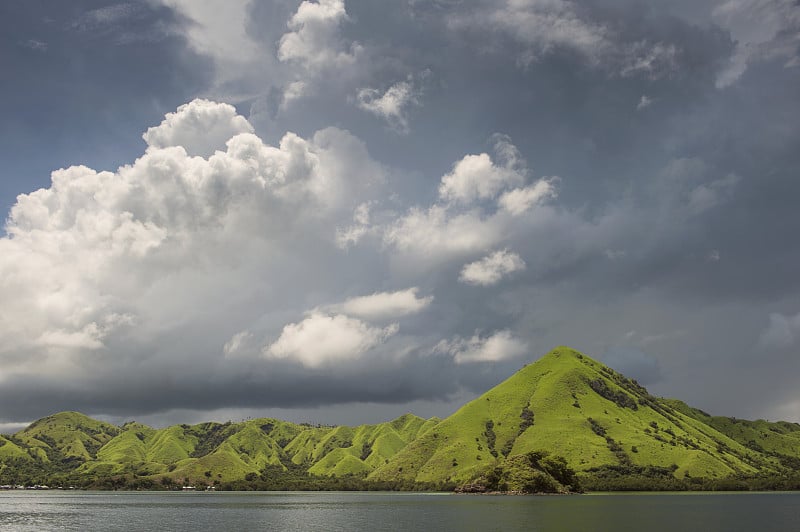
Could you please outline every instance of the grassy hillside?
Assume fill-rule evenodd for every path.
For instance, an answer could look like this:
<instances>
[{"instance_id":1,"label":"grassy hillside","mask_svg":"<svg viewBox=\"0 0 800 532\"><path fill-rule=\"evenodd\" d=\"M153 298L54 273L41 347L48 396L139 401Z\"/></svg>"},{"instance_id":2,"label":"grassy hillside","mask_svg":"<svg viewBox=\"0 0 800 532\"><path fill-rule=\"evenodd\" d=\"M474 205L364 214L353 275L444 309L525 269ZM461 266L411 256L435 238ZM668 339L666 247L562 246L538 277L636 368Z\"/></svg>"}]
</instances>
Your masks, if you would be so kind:
<instances>
[{"instance_id":1,"label":"grassy hillside","mask_svg":"<svg viewBox=\"0 0 800 532\"><path fill-rule=\"evenodd\" d=\"M522 369L507 380L466 405L406 447L388 463L378 468L369 478L383 480L400 477L419 481L449 480L463 482L487 472L508 458L534 451L549 451L564 457L579 473L610 466L654 466L672 469L677 477L689 476L718 478L740 473L751 474L764 470L775 471L778 464L769 457L757 452L650 395L634 381L569 348L561 347Z\"/></svg>"},{"instance_id":2,"label":"grassy hillside","mask_svg":"<svg viewBox=\"0 0 800 532\"><path fill-rule=\"evenodd\" d=\"M74 412L65 412L41 419L16 434L0 438L0 483L63 483L109 487L134 486L149 488L179 485L283 486L295 489L313 485L335 490L347 486L420 487L466 485L492 489L540 489L551 492L574 489L573 469L591 485L622 489L657 484L662 487L697 485L697 479L736 479L767 475L775 477L800 474L800 425L786 422L749 421L711 416L680 401L655 398L635 381L570 348L560 346L444 419L422 419L409 413L384 423L355 426L313 426L266 418L237 422L178 425L157 429L133 422L117 427ZM344 485L335 479L355 479ZM644 478L643 485L630 481Z\"/></svg>"},{"instance_id":3,"label":"grassy hillside","mask_svg":"<svg viewBox=\"0 0 800 532\"><path fill-rule=\"evenodd\" d=\"M749 449L774 458L787 468L800 469L800 424L782 421L776 422L771 422L763 420L750 421L730 417L712 416L698 409L693 408L678 400L672 399L661 401L677 410L713 428Z\"/></svg>"},{"instance_id":4,"label":"grassy hillside","mask_svg":"<svg viewBox=\"0 0 800 532\"><path fill-rule=\"evenodd\" d=\"M95 420L78 412L62 412L36 421L26 428L14 435L15 440L28 447L44 451L36 454L41 460L45 461L71 459L78 461L90 460L96 458L98 450L120 432L120 428L110 424Z\"/></svg>"}]
</instances>

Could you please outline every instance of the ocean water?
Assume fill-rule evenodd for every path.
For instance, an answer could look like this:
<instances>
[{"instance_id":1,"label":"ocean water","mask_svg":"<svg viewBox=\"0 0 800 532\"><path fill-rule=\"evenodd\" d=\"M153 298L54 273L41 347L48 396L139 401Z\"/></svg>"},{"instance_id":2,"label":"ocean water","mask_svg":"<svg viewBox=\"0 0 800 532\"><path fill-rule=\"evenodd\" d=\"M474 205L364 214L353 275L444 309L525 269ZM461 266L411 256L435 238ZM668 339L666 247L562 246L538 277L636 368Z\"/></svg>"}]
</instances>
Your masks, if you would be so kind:
<instances>
[{"instance_id":1,"label":"ocean water","mask_svg":"<svg viewBox=\"0 0 800 532\"><path fill-rule=\"evenodd\" d=\"M152 530L165 531L236 530L304 530L344 531L361 530L480 531L507 530L546 531L692 531L800 531L800 493L597 494L573 496L499 496L401 493L277 492L217 493L10 491L0 493L0 530L38 531L49 530Z\"/></svg>"}]
</instances>

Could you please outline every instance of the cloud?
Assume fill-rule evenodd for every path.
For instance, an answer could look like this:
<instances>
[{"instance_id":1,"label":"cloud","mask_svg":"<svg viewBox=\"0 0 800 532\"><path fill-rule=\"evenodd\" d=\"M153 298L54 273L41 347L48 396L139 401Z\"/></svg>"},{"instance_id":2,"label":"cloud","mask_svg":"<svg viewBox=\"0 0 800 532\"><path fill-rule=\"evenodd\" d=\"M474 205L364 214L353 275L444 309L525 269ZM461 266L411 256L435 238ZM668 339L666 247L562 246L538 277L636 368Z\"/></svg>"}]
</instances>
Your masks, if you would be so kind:
<instances>
[{"instance_id":1,"label":"cloud","mask_svg":"<svg viewBox=\"0 0 800 532\"><path fill-rule=\"evenodd\" d=\"M283 92L281 104L281 108L284 109L291 105L291 103L300 98L309 91L308 82L300 80L295 80L286 85Z\"/></svg>"},{"instance_id":2,"label":"cloud","mask_svg":"<svg viewBox=\"0 0 800 532\"><path fill-rule=\"evenodd\" d=\"M407 134L409 130L407 114L407 108L411 105L419 105L419 89L415 88L412 76L406 80L398 82L392 85L382 93L378 89L370 88L361 88L356 93L357 107L385 120L393 129L402 134Z\"/></svg>"},{"instance_id":3,"label":"cloud","mask_svg":"<svg viewBox=\"0 0 800 532\"><path fill-rule=\"evenodd\" d=\"M644 40L628 45L619 73L624 77L643 75L649 79L654 80L668 76L678 69L678 56L680 51L674 44L656 43L652 44Z\"/></svg>"},{"instance_id":4,"label":"cloud","mask_svg":"<svg viewBox=\"0 0 800 532\"><path fill-rule=\"evenodd\" d=\"M327 365L357 360L367 351L384 342L398 332L398 324L392 324L384 328L372 327L362 321L340 314L330 316L315 312L301 322L286 325L276 341L264 349L264 355L269 358L295 360L309 368L317 368Z\"/></svg>"},{"instance_id":5,"label":"cloud","mask_svg":"<svg viewBox=\"0 0 800 532\"><path fill-rule=\"evenodd\" d=\"M503 209L516 216L521 215L536 205L541 203L548 199L557 198L557 192L555 186L559 179L555 176L550 178L542 178L532 185L522 188L517 188L506 192L501 195L498 202Z\"/></svg>"},{"instance_id":6,"label":"cloud","mask_svg":"<svg viewBox=\"0 0 800 532\"><path fill-rule=\"evenodd\" d=\"M321 0L317 2L306 1L302 2L287 24L290 31L281 37L278 47L277 56L281 62L295 62L310 73L316 74L322 71L332 71L354 65L362 48L358 43L345 44L339 33L339 25L348 18L343 0Z\"/></svg>"},{"instance_id":7,"label":"cloud","mask_svg":"<svg viewBox=\"0 0 800 532\"><path fill-rule=\"evenodd\" d=\"M182 105L173 113L168 113L159 126L149 128L143 137L148 146L159 148L178 146L183 147L189 155L210 156L217 150L224 150L227 141L239 133L253 133L253 128L245 118L237 114L235 108L231 105L218 103L202 99L196 99L189 103Z\"/></svg>"},{"instance_id":8,"label":"cloud","mask_svg":"<svg viewBox=\"0 0 800 532\"><path fill-rule=\"evenodd\" d=\"M135 43L151 43L161 41L180 32L180 28L169 16L165 17L163 13L153 16L157 10L156 6L135 2L123 2L84 11L76 18L70 22L69 28L78 32L92 39L98 39L105 38L107 43L118 45L129 45Z\"/></svg>"},{"instance_id":9,"label":"cloud","mask_svg":"<svg viewBox=\"0 0 800 532\"><path fill-rule=\"evenodd\" d=\"M496 284L505 276L511 273L525 269L526 265L519 255L508 250L499 250L475 262L470 263L464 266L460 273L459 280L467 284L485 286Z\"/></svg>"},{"instance_id":10,"label":"cloud","mask_svg":"<svg viewBox=\"0 0 800 532\"><path fill-rule=\"evenodd\" d=\"M716 84L718 88L725 88L736 82L744 73L750 65L760 61L771 60L782 60L785 67L800 67L800 55L797 48L800 43L800 13L794 0L725 0L717 4L712 11L713 21L730 31L732 37L736 43L736 48L728 63L717 75Z\"/></svg>"},{"instance_id":11,"label":"cloud","mask_svg":"<svg viewBox=\"0 0 800 532\"><path fill-rule=\"evenodd\" d=\"M226 357L234 357L247 352L251 350L252 345L254 338L254 336L252 332L246 330L235 334L231 338L223 347L223 352Z\"/></svg>"},{"instance_id":12,"label":"cloud","mask_svg":"<svg viewBox=\"0 0 800 532\"><path fill-rule=\"evenodd\" d=\"M451 356L427 356L440 340L504 330L530 346L571 345L597 355L617 344L626 330L644 331L622 345L641 348L669 370L653 393L684 398L718 414L743 416L796 400L797 353L772 346L798 342L790 303L798 299L800 249L779 236L800 233L796 204L798 153L797 7L790 1L648 2L498 0L328 3L168 0L86 15L86 33L69 25L92 9L66 8L45 13L34 2L3 20L10 36L8 90L20 97L5 118L5 191L8 234L0 238L0 414L26 420L63 408L141 412L172 408L269 407L443 398L459 388L480 392L506 377L520 362L457 365ZM352 361L332 362L309 372L296 358L262 357L262 348L277 341L285 325L302 323L311 308L328 317L343 315L380 330L397 321L401 330ZM330 308L354 297L401 292L419 286L411 301L436 298L417 313L378 321ZM476 289L458 280L465 265L481 262L501 249L525 259L526 271L509 274L496 284ZM236 105L177 112L161 126L152 111L189 94ZM122 32L161 34L162 41L143 47L115 47ZM374 89L370 101L389 118L356 107L358 89ZM415 103L389 97L411 72ZM77 71L55 57L56 42L85 67ZM139 140L145 118L158 131L146 151ZM47 53L35 53L20 44L31 38L49 42ZM56 171L51 184L42 172L77 161L87 164ZM407 135L386 131L392 112ZM750 385L757 400L726 392ZM483 140L495 130L510 133L512 140ZM42 101L55 102L45 114L30 111ZM686 335L655 340L667 331L686 331ZM769 335L769 314L783 316Z\"/></svg>"},{"instance_id":13,"label":"cloud","mask_svg":"<svg viewBox=\"0 0 800 532\"><path fill-rule=\"evenodd\" d=\"M214 67L214 82L209 91L215 98L225 97L228 101L232 100L239 101L250 98L264 91L265 79L269 80L270 74L275 75L275 69L271 66L270 56L264 53L261 45L251 37L247 29L250 18L249 11L252 5L250 0L209 0L202 2L191 0L155 0L178 13L188 22L177 28L185 37L190 47L196 52L211 59Z\"/></svg>"},{"instance_id":14,"label":"cloud","mask_svg":"<svg viewBox=\"0 0 800 532\"><path fill-rule=\"evenodd\" d=\"M135 4L125 3L112 5L87 11L80 19L85 22L91 21L98 24L107 24L117 22L125 19L131 16L136 10Z\"/></svg>"},{"instance_id":15,"label":"cloud","mask_svg":"<svg viewBox=\"0 0 800 532\"><path fill-rule=\"evenodd\" d=\"M650 79L656 79L670 75L677 66L678 47L673 43L634 38L619 30L619 21L605 20L606 14L567 0L506 0L499 2L487 2L485 7L455 14L450 19L450 27L455 30L470 29L485 33L497 33L510 37L522 47L517 60L526 68L548 56L560 52L572 53L586 64L624 77L638 75L643 75Z\"/></svg>"},{"instance_id":16,"label":"cloud","mask_svg":"<svg viewBox=\"0 0 800 532\"><path fill-rule=\"evenodd\" d=\"M600 55L611 46L610 37L611 32L605 25L586 20L582 20L570 2L557 0L548 2L522 1L503 1L493 10L487 14L488 21L496 27L507 32L516 39L528 46L523 60L528 63L534 61L554 48L563 47L578 52L594 63L600 60Z\"/></svg>"},{"instance_id":17,"label":"cloud","mask_svg":"<svg viewBox=\"0 0 800 532\"><path fill-rule=\"evenodd\" d=\"M691 212L698 214L710 209L728 200L732 194L734 189L741 179L737 174L730 174L724 177L696 187L689 194L689 208Z\"/></svg>"},{"instance_id":18,"label":"cloud","mask_svg":"<svg viewBox=\"0 0 800 532\"><path fill-rule=\"evenodd\" d=\"M81 165L53 172L51 187L19 196L6 222L6 237L0 238L0 297L10 300L0 311L0 334L4 339L0 352L7 375L47 374L65 366L75 372L98 353L103 353L108 371L145 352L157 352L166 335L199 328L217 351L205 352L205 363L220 354L233 312L238 330L264 313L252 298L265 290L283 299L298 287L290 281L309 264L317 263L320 249L335 250L333 227L383 185L383 168L370 159L362 143L345 131L329 128L318 132L309 140L287 132L277 146L269 146L249 131L251 126L229 106L198 99L169 114L162 124L144 134L151 146L133 163L113 172L97 172ZM210 151L224 147L206 158L189 154ZM200 326L207 319L220 321L218 326ZM168 362L152 355L154 365ZM230 353L236 350L236 342L227 345Z\"/></svg>"},{"instance_id":19,"label":"cloud","mask_svg":"<svg viewBox=\"0 0 800 532\"><path fill-rule=\"evenodd\" d=\"M454 164L452 170L441 178L438 190L440 199L428 208L413 207L403 215L394 218L383 227L383 243L403 255L413 257L416 265L434 264L486 251L518 232L533 220L514 220L556 195L554 184L559 178L545 178L525 186L529 173L525 161L506 135L494 135L494 158L485 153L465 156Z\"/></svg>"},{"instance_id":20,"label":"cloud","mask_svg":"<svg viewBox=\"0 0 800 532\"><path fill-rule=\"evenodd\" d=\"M761 334L759 340L759 346L770 349L784 349L794 346L798 338L800 338L800 313L793 316L779 313L773 313L769 315L769 323L767 327Z\"/></svg>"},{"instance_id":21,"label":"cloud","mask_svg":"<svg viewBox=\"0 0 800 532\"><path fill-rule=\"evenodd\" d=\"M456 337L450 341L442 340L434 349L435 353L451 355L456 364L466 364L484 362L498 362L522 356L527 351L528 347L526 343L516 338L507 330L501 330L489 336L481 337L478 333L467 339Z\"/></svg>"},{"instance_id":22,"label":"cloud","mask_svg":"<svg viewBox=\"0 0 800 532\"><path fill-rule=\"evenodd\" d=\"M521 158L518 151L506 136L498 136L495 143L495 151L500 161L498 166L486 152L476 155L467 155L455 164L451 172L443 176L439 188L439 197L448 202L467 204L480 200L493 198L501 191L524 183L526 170L520 163Z\"/></svg>"},{"instance_id":23,"label":"cloud","mask_svg":"<svg viewBox=\"0 0 800 532\"><path fill-rule=\"evenodd\" d=\"M418 287L413 287L408 289L392 292L377 292L370 295L351 298L339 304L330 306L331 310L360 318L370 320L394 318L419 312L428 307L433 300L433 296L417 297Z\"/></svg>"},{"instance_id":24,"label":"cloud","mask_svg":"<svg viewBox=\"0 0 800 532\"><path fill-rule=\"evenodd\" d=\"M713 170L703 159L695 158L679 158L671 160L649 186L652 194L658 196L663 208L669 208L675 214L682 209L687 215L698 215L728 202L732 199L736 190L742 180L740 176L732 172L722 177L715 178Z\"/></svg>"},{"instance_id":25,"label":"cloud","mask_svg":"<svg viewBox=\"0 0 800 532\"><path fill-rule=\"evenodd\" d=\"M458 363L501 362L518 354L524 342L509 331L462 341L449 359L425 356L443 336L453 336L453 325L437 328L443 317L431 312L431 321L408 319L408 330L401 335L397 321L429 309L434 299L411 282L406 289L381 291L387 275L416 280L417 269L388 263L400 254L434 253L430 267L466 253L485 255L497 242L522 231L527 218L511 215L497 204L502 193L528 186L515 176L486 196L476 184L461 183L467 195L441 198L427 209L386 210L386 180L391 171L371 158L363 142L344 130L326 127L307 138L286 132L275 145L266 144L232 106L199 99L182 106L144 134L148 147L136 160L110 173L78 165L53 172L51 186L20 196L7 218L6 237L0 239L0 295L6 303L0 310L0 357L4 387L3 404L27 415L50 411L55 396L65 408L81 408L99 398L109 412L177 408L189 399L187 386L201 383L204 390L226 405L288 405L357 400L401 401L444 396L459 388ZM496 137L491 166L526 177L526 167L516 148L506 138ZM158 379L159 393L137 403L138 389ZM361 237L336 230L349 224L365 232ZM332 374L323 387L316 380L322 367ZM427 377L435 373L449 380L446 386ZM475 179L454 166L456 179ZM317 391L306 396L295 392L310 386ZM362 239L378 245L352 246ZM353 381L355 369L366 380Z\"/></svg>"},{"instance_id":26,"label":"cloud","mask_svg":"<svg viewBox=\"0 0 800 532\"><path fill-rule=\"evenodd\" d=\"M427 209L413 208L406 214L384 229L383 242L401 253L412 255L422 260L435 262L484 250L493 246L503 238L503 224L498 218L484 218L480 212L476 210L461 214L452 214L446 207L435 205Z\"/></svg>"},{"instance_id":27,"label":"cloud","mask_svg":"<svg viewBox=\"0 0 800 532\"><path fill-rule=\"evenodd\" d=\"M639 111L644 109L648 107L653 104L653 99L652 99L646 95L642 95L636 107L636 110Z\"/></svg>"},{"instance_id":28,"label":"cloud","mask_svg":"<svg viewBox=\"0 0 800 532\"><path fill-rule=\"evenodd\" d=\"M346 227L339 227L336 231L336 240L337 246L341 249L346 249L353 245L357 244L363 237L375 231L370 225L370 210L372 206L372 202L365 202L355 208L353 215L353 220L354 224Z\"/></svg>"}]
</instances>

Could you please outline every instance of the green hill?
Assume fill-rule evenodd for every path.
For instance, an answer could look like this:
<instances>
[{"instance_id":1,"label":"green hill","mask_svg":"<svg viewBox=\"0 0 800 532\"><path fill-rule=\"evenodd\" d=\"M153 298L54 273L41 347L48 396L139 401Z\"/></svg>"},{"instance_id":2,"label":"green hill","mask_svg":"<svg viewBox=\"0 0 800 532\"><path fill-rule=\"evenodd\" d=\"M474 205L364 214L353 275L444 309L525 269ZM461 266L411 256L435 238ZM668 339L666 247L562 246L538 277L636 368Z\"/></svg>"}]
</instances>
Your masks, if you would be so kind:
<instances>
[{"instance_id":1,"label":"green hill","mask_svg":"<svg viewBox=\"0 0 800 532\"><path fill-rule=\"evenodd\" d=\"M110 424L95 420L78 412L63 412L40 419L15 435L15 440L31 449L35 449L37 457L44 461L81 461L96 459L98 450L120 432L120 428Z\"/></svg>"},{"instance_id":2,"label":"green hill","mask_svg":"<svg viewBox=\"0 0 800 532\"><path fill-rule=\"evenodd\" d=\"M715 478L779 470L777 461L744 446L737 441L673 407L670 402L656 399L634 381L569 348L561 347L522 369L504 382L467 404L402 450L388 463L378 468L369 478L379 480L398 478L429 482L446 480L464 482L483 474L512 457L535 451L547 451L564 457L570 466L583 473L609 466L657 467L673 469L675 476Z\"/></svg>"},{"instance_id":3,"label":"green hill","mask_svg":"<svg viewBox=\"0 0 800 532\"><path fill-rule=\"evenodd\" d=\"M442 420L435 418L426 420L410 414L383 423L355 426L313 426L266 418L237 422L176 425L160 429L133 422L118 427L69 411L44 418L15 434L0 438L0 483L67 483L80 486L165 488L182 484L297 489L320 486L329 489L382 487L412 489L466 485L471 490L496 489L548 491L569 491L578 485L573 470L586 486L619 489L641 487L682 488L753 478L788 479L800 475L800 425L786 422L748 421L709 415L680 401L654 398L637 382L570 348L560 346Z\"/></svg>"}]
</instances>

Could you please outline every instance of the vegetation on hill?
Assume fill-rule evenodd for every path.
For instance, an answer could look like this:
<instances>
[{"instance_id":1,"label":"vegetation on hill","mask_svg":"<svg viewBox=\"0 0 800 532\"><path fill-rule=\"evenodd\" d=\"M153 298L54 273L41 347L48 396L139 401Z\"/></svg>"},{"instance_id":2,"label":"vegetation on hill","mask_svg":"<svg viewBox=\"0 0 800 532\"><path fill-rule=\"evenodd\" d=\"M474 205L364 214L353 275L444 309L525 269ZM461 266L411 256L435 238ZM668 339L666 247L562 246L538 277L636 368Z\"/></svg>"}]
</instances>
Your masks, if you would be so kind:
<instances>
[{"instance_id":1,"label":"vegetation on hill","mask_svg":"<svg viewBox=\"0 0 800 532\"><path fill-rule=\"evenodd\" d=\"M220 489L460 489L464 491L572 492L587 489L795 489L800 487L800 425L786 422L749 421L711 416L680 401L654 398L637 382L570 348L560 346L444 419L422 419L409 413L386 423L356 426L313 426L266 418L237 422L178 425L157 429L133 422L118 427L92 419L77 412L65 412L41 419L14 435L0 437L0 484L41 484L107 488L172 489L185 485L214 486Z\"/></svg>"}]
</instances>

